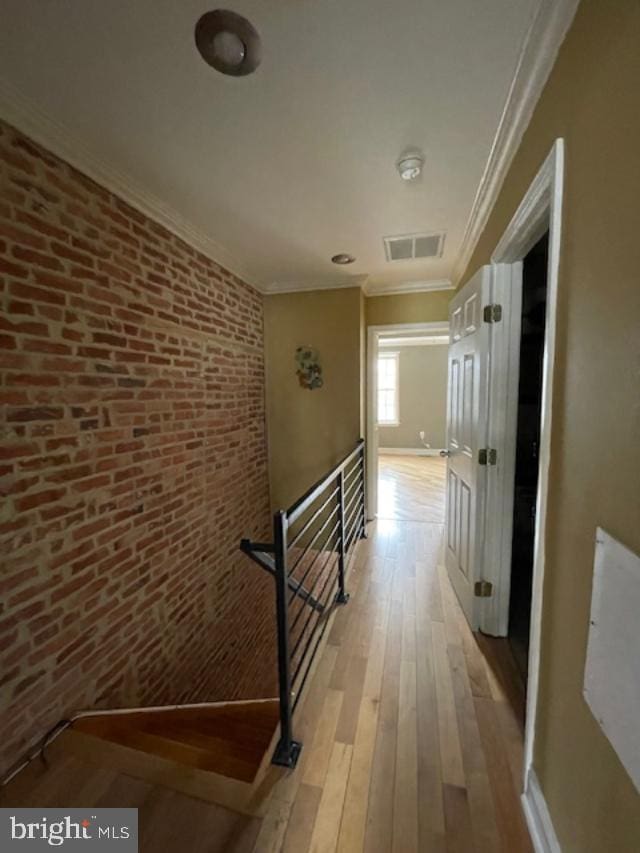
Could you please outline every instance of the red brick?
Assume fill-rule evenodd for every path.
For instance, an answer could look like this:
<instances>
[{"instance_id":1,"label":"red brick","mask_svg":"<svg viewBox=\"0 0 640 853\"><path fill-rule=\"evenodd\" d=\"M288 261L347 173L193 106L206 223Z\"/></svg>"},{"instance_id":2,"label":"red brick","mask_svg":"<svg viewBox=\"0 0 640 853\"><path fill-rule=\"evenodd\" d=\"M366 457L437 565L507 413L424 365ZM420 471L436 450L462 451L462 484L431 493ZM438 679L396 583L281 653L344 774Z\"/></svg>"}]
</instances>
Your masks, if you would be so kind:
<instances>
[{"instance_id":1,"label":"red brick","mask_svg":"<svg viewBox=\"0 0 640 853\"><path fill-rule=\"evenodd\" d=\"M7 422L24 422L38 420L45 420L60 419L64 417L64 409L61 407L49 407L41 406L32 408L10 409L7 415Z\"/></svg>"},{"instance_id":2,"label":"red brick","mask_svg":"<svg viewBox=\"0 0 640 853\"><path fill-rule=\"evenodd\" d=\"M46 302L59 305L64 304L65 299L64 294L23 283L13 283L10 287L10 291L12 295L20 299L29 300L36 302ZM0 257L0 272L2 268L2 260Z\"/></svg>"},{"instance_id":3,"label":"red brick","mask_svg":"<svg viewBox=\"0 0 640 853\"><path fill-rule=\"evenodd\" d=\"M19 246L13 246L12 255L19 260L37 267L39 266L52 270L63 270L63 265L60 260L48 254Z\"/></svg>"},{"instance_id":4,"label":"red brick","mask_svg":"<svg viewBox=\"0 0 640 853\"><path fill-rule=\"evenodd\" d=\"M98 475L82 481L74 483L73 486L74 491L79 492L87 491L108 485L110 481L110 477L104 474L102 475Z\"/></svg>"},{"instance_id":5,"label":"red brick","mask_svg":"<svg viewBox=\"0 0 640 853\"><path fill-rule=\"evenodd\" d=\"M17 385L41 387L50 387L60 385L60 378L54 375L46 374L7 374L7 384L12 385Z\"/></svg>"},{"instance_id":6,"label":"red brick","mask_svg":"<svg viewBox=\"0 0 640 853\"><path fill-rule=\"evenodd\" d=\"M65 495L66 489L49 489L37 493L20 498L15 501L15 507L18 512L23 512L42 505L46 503L51 503L60 499Z\"/></svg>"},{"instance_id":7,"label":"red brick","mask_svg":"<svg viewBox=\"0 0 640 853\"><path fill-rule=\"evenodd\" d=\"M65 482L69 482L89 476L92 472L92 465L80 465L72 468L68 468L57 471L46 476L45 479L48 482L60 483Z\"/></svg>"},{"instance_id":8,"label":"red brick","mask_svg":"<svg viewBox=\"0 0 640 853\"><path fill-rule=\"evenodd\" d=\"M26 444L8 444L0 443L0 459L14 459L22 457L34 455L38 453L38 446L32 443Z\"/></svg>"},{"instance_id":9,"label":"red brick","mask_svg":"<svg viewBox=\"0 0 640 853\"><path fill-rule=\"evenodd\" d=\"M2 660L15 661L5 668L4 694L17 697L8 709L7 726L14 735L0 746L0 771L73 709L109 705L177 703L273 694L272 584L250 568L237 548L240 536L267 537L269 524L263 396L262 298L252 289L81 174L0 122L0 169L5 148L34 165L38 180L9 166L12 179L0 203L0 213L14 230L0 241L0 282L6 311L0 331L10 349L0 348L0 403L13 434L0 444L2 487L9 493L10 515L0 525L7 593L0 621ZM247 646L261 651L249 658L242 652Z\"/></svg>"},{"instance_id":10,"label":"red brick","mask_svg":"<svg viewBox=\"0 0 640 853\"><path fill-rule=\"evenodd\" d=\"M0 257L0 273L1 273L18 278L27 278L29 274L29 270L28 267L22 266L15 263L4 258Z\"/></svg>"},{"instance_id":11,"label":"red brick","mask_svg":"<svg viewBox=\"0 0 640 853\"><path fill-rule=\"evenodd\" d=\"M83 285L79 282L67 277L41 270L34 270L34 276L36 283L48 289L59 290L70 293L81 293L83 289Z\"/></svg>"},{"instance_id":12,"label":"red brick","mask_svg":"<svg viewBox=\"0 0 640 853\"><path fill-rule=\"evenodd\" d=\"M46 249L47 244L45 239L39 235L35 235L29 232L15 226L9 223L0 221L0 235L7 237L11 240L22 245L41 250Z\"/></svg>"},{"instance_id":13,"label":"red brick","mask_svg":"<svg viewBox=\"0 0 640 853\"><path fill-rule=\"evenodd\" d=\"M56 256L69 260L86 267L92 268L94 264L94 258L83 252L78 251L69 247L64 244L54 241L51 245L51 249Z\"/></svg>"},{"instance_id":14,"label":"red brick","mask_svg":"<svg viewBox=\"0 0 640 853\"><path fill-rule=\"evenodd\" d=\"M54 237L60 240L65 240L67 237L67 232L63 229L56 226L30 213L18 209L16 212L17 221L21 223L29 226L33 229L47 236Z\"/></svg>"},{"instance_id":15,"label":"red brick","mask_svg":"<svg viewBox=\"0 0 640 853\"><path fill-rule=\"evenodd\" d=\"M10 331L16 334L30 334L44 336L49 336L49 327L45 323L30 321L13 321L7 317L0 317L0 328L6 331Z\"/></svg>"}]
</instances>

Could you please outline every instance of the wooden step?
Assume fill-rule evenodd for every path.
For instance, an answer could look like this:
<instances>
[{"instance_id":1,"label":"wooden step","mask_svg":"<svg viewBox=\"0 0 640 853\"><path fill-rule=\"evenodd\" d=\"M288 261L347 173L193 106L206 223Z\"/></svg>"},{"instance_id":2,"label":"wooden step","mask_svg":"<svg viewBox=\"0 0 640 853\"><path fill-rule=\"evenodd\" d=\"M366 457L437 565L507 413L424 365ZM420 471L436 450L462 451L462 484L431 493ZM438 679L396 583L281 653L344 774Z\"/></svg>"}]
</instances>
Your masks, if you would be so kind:
<instances>
[{"instance_id":1,"label":"wooden step","mask_svg":"<svg viewBox=\"0 0 640 853\"><path fill-rule=\"evenodd\" d=\"M277 699L264 701L227 703L223 705L174 708L94 715L77 718L73 723L74 731L115 743L191 767L211 772L247 783L253 783L274 738L278 725L279 706Z\"/></svg>"},{"instance_id":2,"label":"wooden step","mask_svg":"<svg viewBox=\"0 0 640 853\"><path fill-rule=\"evenodd\" d=\"M193 706L80 716L52 745L56 755L63 758L74 757L107 770L115 770L250 815L260 814L271 785L282 773L270 763L279 735L279 705L277 699L251 702L237 702L211 706Z\"/></svg>"},{"instance_id":3,"label":"wooden step","mask_svg":"<svg viewBox=\"0 0 640 853\"><path fill-rule=\"evenodd\" d=\"M98 754L89 755L88 746L98 743L99 748L118 750L118 746L67 730L46 750L47 764L38 759L34 760L9 783L0 789L0 807L11 808L27 807L42 808L104 808L127 807L137 808L139 812L140 853L182 853L189 850L195 853L246 853L253 851L261 823L260 818L211 802L204 802L202 797L191 797L151 781L144 781L111 766L101 766Z\"/></svg>"}]
</instances>

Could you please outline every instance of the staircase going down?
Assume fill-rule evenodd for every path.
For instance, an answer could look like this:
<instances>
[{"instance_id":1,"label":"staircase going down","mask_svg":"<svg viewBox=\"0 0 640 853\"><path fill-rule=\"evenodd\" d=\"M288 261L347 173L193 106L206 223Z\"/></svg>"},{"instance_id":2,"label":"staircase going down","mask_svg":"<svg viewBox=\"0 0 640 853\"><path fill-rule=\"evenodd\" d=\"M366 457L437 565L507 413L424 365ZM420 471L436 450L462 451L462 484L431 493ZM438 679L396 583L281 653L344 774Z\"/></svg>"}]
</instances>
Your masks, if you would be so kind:
<instances>
[{"instance_id":1,"label":"staircase going down","mask_svg":"<svg viewBox=\"0 0 640 853\"><path fill-rule=\"evenodd\" d=\"M261 814L273 784L282 772L271 765L271 756L279 734L279 702L266 700L101 713L79 716L46 747L42 760L36 759L2 789L2 801L19 802L18 792L30 787L28 779L36 779L43 796L49 786L55 787L57 769L71 761L136 778L251 816Z\"/></svg>"}]
</instances>

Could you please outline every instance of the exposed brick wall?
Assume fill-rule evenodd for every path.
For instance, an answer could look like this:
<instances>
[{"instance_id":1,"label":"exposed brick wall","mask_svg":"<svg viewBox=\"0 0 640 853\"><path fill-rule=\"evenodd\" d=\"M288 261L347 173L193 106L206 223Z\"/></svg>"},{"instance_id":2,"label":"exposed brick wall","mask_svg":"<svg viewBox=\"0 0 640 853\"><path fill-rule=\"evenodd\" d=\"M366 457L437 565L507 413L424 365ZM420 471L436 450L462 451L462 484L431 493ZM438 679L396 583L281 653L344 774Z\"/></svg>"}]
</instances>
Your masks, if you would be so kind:
<instances>
[{"instance_id":1,"label":"exposed brick wall","mask_svg":"<svg viewBox=\"0 0 640 853\"><path fill-rule=\"evenodd\" d=\"M200 701L274 695L272 584L237 551L241 535L263 538L268 531L268 491L265 441L262 298L251 287L11 128L0 124L0 551L0 664L2 765L6 767L50 727L75 709Z\"/></svg>"}]
</instances>

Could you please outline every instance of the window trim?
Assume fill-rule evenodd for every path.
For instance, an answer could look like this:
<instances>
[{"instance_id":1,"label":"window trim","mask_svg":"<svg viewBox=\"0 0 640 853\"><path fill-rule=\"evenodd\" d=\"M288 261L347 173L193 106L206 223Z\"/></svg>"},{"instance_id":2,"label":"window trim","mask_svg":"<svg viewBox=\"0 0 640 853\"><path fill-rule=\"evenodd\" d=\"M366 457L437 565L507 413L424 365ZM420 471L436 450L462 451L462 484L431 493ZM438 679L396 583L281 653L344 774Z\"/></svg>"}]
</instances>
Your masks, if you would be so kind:
<instances>
[{"instance_id":1,"label":"window trim","mask_svg":"<svg viewBox=\"0 0 640 853\"><path fill-rule=\"evenodd\" d=\"M395 418L392 420L379 420L378 402L380 387L378 370L376 370L376 425L379 427L396 427L400 425L400 415L399 366L400 355L400 351L378 351L376 368L382 358L393 362L395 366L395 385L394 404Z\"/></svg>"}]
</instances>

